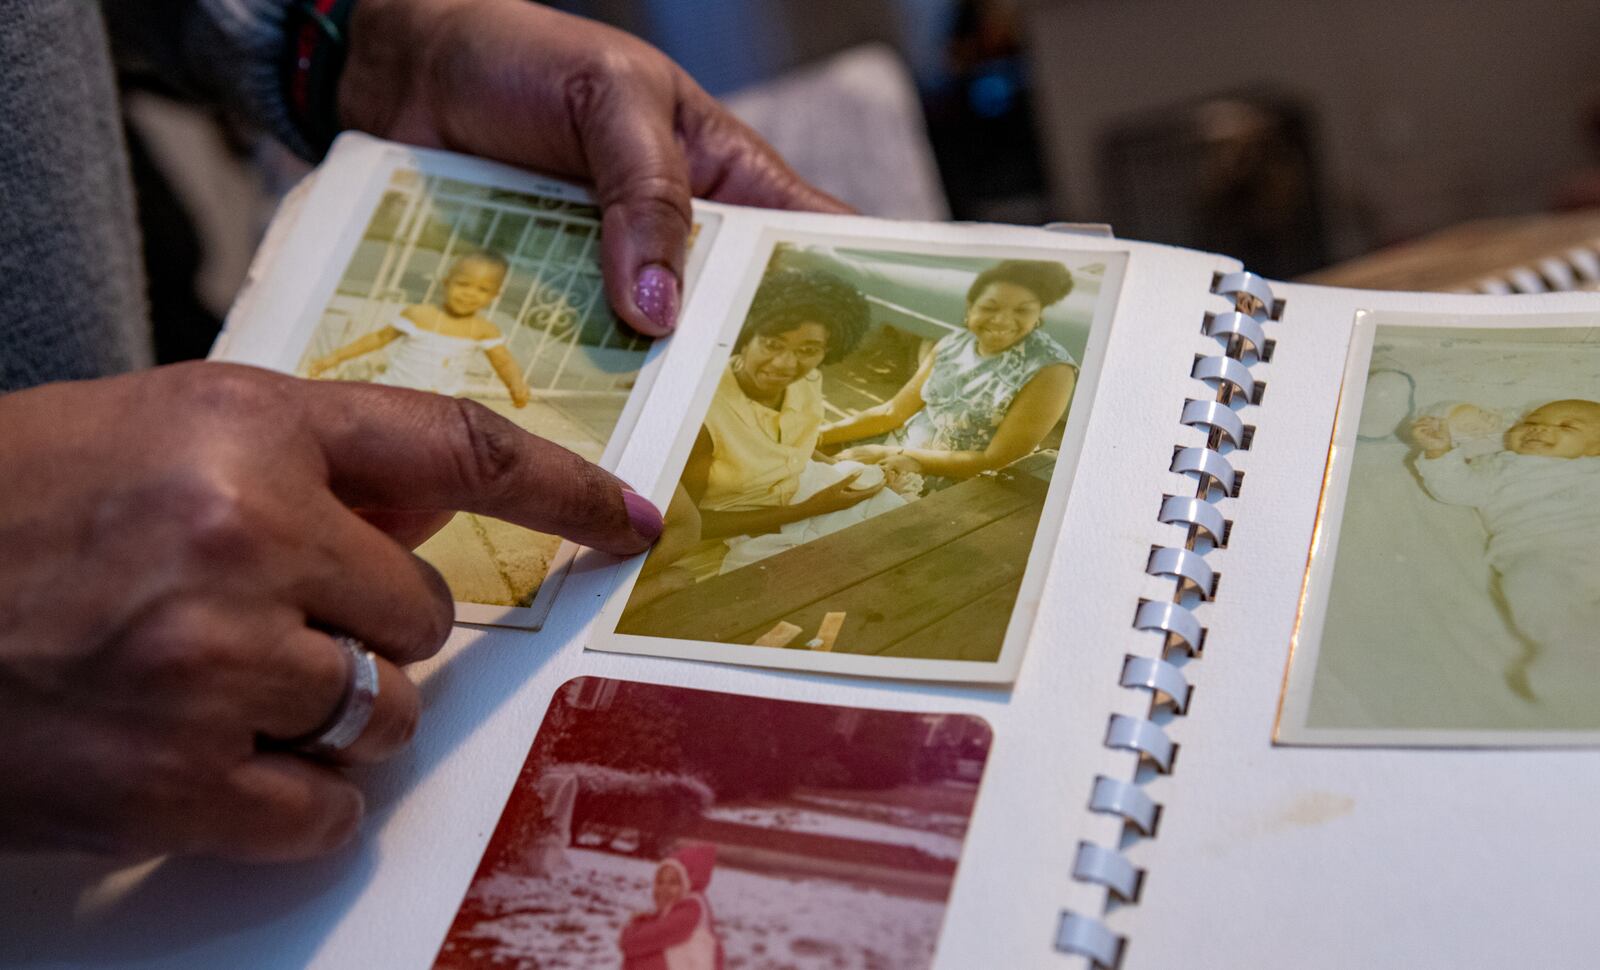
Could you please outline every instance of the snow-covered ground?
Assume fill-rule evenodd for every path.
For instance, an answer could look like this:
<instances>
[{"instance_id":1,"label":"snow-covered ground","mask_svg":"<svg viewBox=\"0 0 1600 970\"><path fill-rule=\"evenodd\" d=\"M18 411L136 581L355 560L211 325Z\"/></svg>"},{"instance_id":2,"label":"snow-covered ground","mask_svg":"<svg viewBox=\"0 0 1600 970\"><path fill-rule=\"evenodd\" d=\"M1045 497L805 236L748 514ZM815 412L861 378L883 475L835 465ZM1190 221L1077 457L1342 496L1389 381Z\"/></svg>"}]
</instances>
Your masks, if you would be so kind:
<instances>
[{"instance_id":1,"label":"snow-covered ground","mask_svg":"<svg viewBox=\"0 0 1600 970\"><path fill-rule=\"evenodd\" d=\"M965 813L941 812L865 800L826 796L813 793L803 793L790 796L793 801L831 811L840 811L892 825L939 832L964 838L970 818L970 809Z\"/></svg>"},{"instance_id":2,"label":"snow-covered ground","mask_svg":"<svg viewBox=\"0 0 1600 970\"><path fill-rule=\"evenodd\" d=\"M703 813L709 818L783 831L814 833L846 839L852 839L913 847L937 858L956 860L959 856L963 840L961 836L819 811L781 806L762 805L755 806L714 807Z\"/></svg>"},{"instance_id":3,"label":"snow-covered ground","mask_svg":"<svg viewBox=\"0 0 1600 970\"><path fill-rule=\"evenodd\" d=\"M707 892L726 951L729 970L923 970L930 964L945 904L892 896L830 880L795 880L730 869L717 870ZM451 940L442 956L464 966L469 952L478 958L473 965L538 970L598 970L621 965L616 943L620 929L633 912L649 908L655 863L586 849L570 849L571 871L546 877L493 876L474 885L468 900L482 907L486 917Z\"/></svg>"}]
</instances>

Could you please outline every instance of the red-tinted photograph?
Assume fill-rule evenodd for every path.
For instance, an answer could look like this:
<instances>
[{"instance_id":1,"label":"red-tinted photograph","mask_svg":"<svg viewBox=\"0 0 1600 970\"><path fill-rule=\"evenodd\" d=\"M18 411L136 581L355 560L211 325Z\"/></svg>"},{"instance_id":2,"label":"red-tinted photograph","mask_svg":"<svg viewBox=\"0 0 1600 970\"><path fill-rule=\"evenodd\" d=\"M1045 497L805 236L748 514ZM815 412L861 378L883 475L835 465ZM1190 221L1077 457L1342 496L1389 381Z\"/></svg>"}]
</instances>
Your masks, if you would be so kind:
<instances>
[{"instance_id":1,"label":"red-tinted photograph","mask_svg":"<svg viewBox=\"0 0 1600 970\"><path fill-rule=\"evenodd\" d=\"M446 970L822 970L828 968L919 970L930 965L992 736L984 721L967 715L895 712L793 702L596 678L579 678L559 688L435 965Z\"/></svg>"}]
</instances>

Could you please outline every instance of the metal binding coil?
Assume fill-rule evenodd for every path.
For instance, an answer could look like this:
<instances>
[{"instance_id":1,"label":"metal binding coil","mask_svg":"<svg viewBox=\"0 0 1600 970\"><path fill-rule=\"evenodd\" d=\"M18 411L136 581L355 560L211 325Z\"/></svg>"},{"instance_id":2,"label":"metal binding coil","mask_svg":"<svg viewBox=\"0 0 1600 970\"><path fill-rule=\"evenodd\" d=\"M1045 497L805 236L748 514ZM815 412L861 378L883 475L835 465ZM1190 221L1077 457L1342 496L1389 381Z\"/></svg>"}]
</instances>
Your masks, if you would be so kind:
<instances>
[{"instance_id":1,"label":"metal binding coil","mask_svg":"<svg viewBox=\"0 0 1600 970\"><path fill-rule=\"evenodd\" d=\"M1179 746L1161 724L1188 714L1194 691L1181 665L1200 656L1207 634L1198 612L1215 595L1218 575L1206 555L1228 543L1231 522L1219 505L1235 496L1242 478L1227 454L1250 448L1253 430L1240 412L1259 402L1263 385L1250 370L1271 356L1264 324L1279 319L1283 309L1266 280L1245 271L1214 277L1212 293L1232 299L1232 308L1205 316L1201 333L1222 342L1223 355L1197 357L1190 373L1213 393L1207 398L1185 400L1179 424L1206 431L1205 445L1175 448L1170 470L1194 479L1194 495L1163 495L1157 518L1163 524L1187 527L1183 543L1154 547L1145 567L1148 574L1175 580L1171 599L1139 601L1131 626L1161 636L1153 655L1126 654L1119 682L1125 688L1148 692L1150 717L1111 714L1104 742L1107 747L1130 751L1161 773L1172 772ZM1098 774L1089 799L1089 810L1122 818L1125 836L1121 843L1155 836L1162 809L1143 789L1138 770L1128 781ZM1146 875L1119 850L1081 841L1074 862L1072 878L1104 888L1108 902L1136 903ZM1109 927L1103 918L1072 911L1061 912L1055 942L1056 950L1084 957L1103 970L1119 966L1128 941Z\"/></svg>"},{"instance_id":2,"label":"metal binding coil","mask_svg":"<svg viewBox=\"0 0 1600 970\"><path fill-rule=\"evenodd\" d=\"M1093 882L1106 886L1108 890L1124 902L1137 902L1145 871L1133 865L1120 853L1089 842L1080 842L1074 863L1073 877L1081 881Z\"/></svg>"},{"instance_id":3,"label":"metal binding coil","mask_svg":"<svg viewBox=\"0 0 1600 970\"><path fill-rule=\"evenodd\" d=\"M1216 575L1212 568L1200 554L1183 547L1157 547L1151 554L1146 570L1149 575L1170 577L1193 585L1202 599L1211 599L1215 587Z\"/></svg>"},{"instance_id":4,"label":"metal binding coil","mask_svg":"<svg viewBox=\"0 0 1600 970\"><path fill-rule=\"evenodd\" d=\"M1256 274L1246 271L1241 271L1218 276L1213 283L1212 292L1218 295L1235 298L1236 308L1245 312L1244 300L1239 297L1246 296L1253 298L1256 306L1248 312L1259 320L1277 319L1281 311L1268 282Z\"/></svg>"},{"instance_id":5,"label":"metal binding coil","mask_svg":"<svg viewBox=\"0 0 1600 970\"><path fill-rule=\"evenodd\" d=\"M1057 950L1084 955L1101 967L1114 967L1120 962L1125 940L1111 931L1099 920L1065 910L1058 925L1056 944Z\"/></svg>"},{"instance_id":6,"label":"metal binding coil","mask_svg":"<svg viewBox=\"0 0 1600 970\"><path fill-rule=\"evenodd\" d=\"M1208 447L1179 448L1174 456L1170 470L1181 473L1196 475L1202 486L1202 493L1199 498L1208 499L1209 486L1206 479L1211 480L1226 495L1234 493L1237 476L1231 464L1220 452Z\"/></svg>"},{"instance_id":7,"label":"metal binding coil","mask_svg":"<svg viewBox=\"0 0 1600 970\"><path fill-rule=\"evenodd\" d=\"M1202 357L1194 362L1191 374L1194 378L1215 386L1225 384L1234 386L1246 401L1255 401L1257 383L1249 369L1236 358L1228 357Z\"/></svg>"},{"instance_id":8,"label":"metal binding coil","mask_svg":"<svg viewBox=\"0 0 1600 970\"><path fill-rule=\"evenodd\" d=\"M1120 816L1141 835L1148 837L1155 836L1162 809L1136 784L1104 776L1097 776L1089 804L1090 809L1096 812Z\"/></svg>"},{"instance_id":9,"label":"metal binding coil","mask_svg":"<svg viewBox=\"0 0 1600 970\"><path fill-rule=\"evenodd\" d=\"M1222 434L1233 447L1243 447L1246 440L1245 424L1235 411L1223 403L1213 400L1190 400L1185 403L1179 422L1187 426L1211 428Z\"/></svg>"},{"instance_id":10,"label":"metal binding coil","mask_svg":"<svg viewBox=\"0 0 1600 970\"><path fill-rule=\"evenodd\" d=\"M1267 343L1261 324L1255 317L1236 311L1225 312L1209 318L1203 330L1208 336L1224 338L1238 337L1248 345L1248 350L1237 358L1248 367L1259 361L1264 353Z\"/></svg>"},{"instance_id":11,"label":"metal binding coil","mask_svg":"<svg viewBox=\"0 0 1600 970\"><path fill-rule=\"evenodd\" d=\"M1135 751L1150 762L1159 772L1166 774L1171 772L1179 747L1166 733L1161 726L1150 720L1114 713L1108 722L1105 743L1107 747Z\"/></svg>"},{"instance_id":12,"label":"metal binding coil","mask_svg":"<svg viewBox=\"0 0 1600 970\"><path fill-rule=\"evenodd\" d=\"M1197 656L1203 651L1205 633L1204 629L1191 610L1177 603L1158 601L1142 601L1136 611L1134 627L1141 630L1161 630L1168 634L1169 643L1174 636L1190 657Z\"/></svg>"},{"instance_id":13,"label":"metal binding coil","mask_svg":"<svg viewBox=\"0 0 1600 970\"><path fill-rule=\"evenodd\" d=\"M1120 682L1122 686L1147 688L1170 699L1175 713L1185 715L1193 689L1179 667L1163 659L1137 656L1130 654L1125 657L1124 667Z\"/></svg>"},{"instance_id":14,"label":"metal binding coil","mask_svg":"<svg viewBox=\"0 0 1600 970\"><path fill-rule=\"evenodd\" d=\"M1205 533L1214 545L1221 546L1226 542L1228 529L1227 522L1215 505L1200 498L1164 495L1157 520L1165 524L1186 524Z\"/></svg>"}]
</instances>

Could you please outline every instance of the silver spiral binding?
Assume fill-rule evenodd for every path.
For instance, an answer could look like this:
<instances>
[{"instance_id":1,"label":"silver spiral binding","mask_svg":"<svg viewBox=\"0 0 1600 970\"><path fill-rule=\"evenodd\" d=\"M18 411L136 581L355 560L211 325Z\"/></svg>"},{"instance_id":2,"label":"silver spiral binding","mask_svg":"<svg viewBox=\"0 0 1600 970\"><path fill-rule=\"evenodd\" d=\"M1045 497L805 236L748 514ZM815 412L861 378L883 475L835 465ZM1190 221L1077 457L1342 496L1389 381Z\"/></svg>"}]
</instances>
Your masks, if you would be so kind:
<instances>
[{"instance_id":1,"label":"silver spiral binding","mask_svg":"<svg viewBox=\"0 0 1600 970\"><path fill-rule=\"evenodd\" d=\"M1236 492L1237 474L1229 461L1213 446L1189 447L1177 449L1171 465L1172 471L1194 476L1201 486L1200 492L1197 497L1203 500L1209 500L1209 493L1213 485L1226 496Z\"/></svg>"},{"instance_id":2,"label":"silver spiral binding","mask_svg":"<svg viewBox=\"0 0 1600 970\"><path fill-rule=\"evenodd\" d=\"M1105 913L1119 905L1136 904L1146 875L1120 851L1142 838L1154 838L1162 809L1143 789L1143 778L1173 772L1179 746L1162 726L1189 713L1194 691L1182 667L1202 655L1207 633L1197 609L1216 598L1220 575L1206 558L1211 551L1227 546L1232 526L1224 505L1241 492L1243 476L1227 455L1250 448L1255 430L1246 420L1247 409L1260 403L1266 386L1251 369L1271 360L1274 347L1264 325L1280 319L1283 307L1265 280L1247 271L1216 276L1211 291L1233 302L1227 311L1206 314L1200 331L1221 343L1221 356L1197 356L1190 375L1211 393L1184 401L1178 424L1205 432L1205 445L1175 447L1170 469L1194 481L1194 495L1163 495L1156 519L1162 524L1182 527L1187 535L1181 544L1153 547L1145 568L1148 574L1174 582L1170 599L1140 599L1131 626L1161 636L1148 654L1126 654L1119 682L1123 688L1148 692L1148 713L1143 718L1117 713L1108 718L1105 746L1136 753L1140 766L1130 781L1097 775L1089 801L1089 810L1123 819L1124 837L1116 849L1081 841L1075 857L1072 878L1105 889L1107 909L1098 916L1063 910L1054 943L1058 951L1087 958L1097 970L1114 970L1121 962L1129 943L1104 922Z\"/></svg>"},{"instance_id":3,"label":"silver spiral binding","mask_svg":"<svg viewBox=\"0 0 1600 970\"><path fill-rule=\"evenodd\" d=\"M1201 599L1212 600L1216 585L1217 575L1202 555L1183 547L1157 547L1152 552L1146 570L1149 575L1169 577L1180 580L1180 588L1185 582L1196 591Z\"/></svg>"},{"instance_id":4,"label":"silver spiral binding","mask_svg":"<svg viewBox=\"0 0 1600 970\"><path fill-rule=\"evenodd\" d=\"M1248 367L1235 358L1201 357L1195 362L1190 375L1208 384L1220 392L1224 385L1231 386L1246 400L1254 403L1259 400L1258 385Z\"/></svg>"},{"instance_id":5,"label":"silver spiral binding","mask_svg":"<svg viewBox=\"0 0 1600 970\"><path fill-rule=\"evenodd\" d=\"M1073 877L1081 881L1095 882L1104 886L1119 899L1125 902L1137 902L1145 871L1134 866L1119 852L1108 850L1089 842L1080 842L1074 865Z\"/></svg>"},{"instance_id":6,"label":"silver spiral binding","mask_svg":"<svg viewBox=\"0 0 1600 970\"><path fill-rule=\"evenodd\" d=\"M1097 776L1090 800L1090 809L1100 813L1117 815L1144 837L1155 836L1161 813L1161 806L1156 803L1136 784L1103 776Z\"/></svg>"},{"instance_id":7,"label":"silver spiral binding","mask_svg":"<svg viewBox=\"0 0 1600 970\"><path fill-rule=\"evenodd\" d=\"M1104 744L1108 747L1128 750L1136 752L1159 772L1165 774L1171 772L1179 749L1161 726L1150 720L1114 713L1109 720Z\"/></svg>"},{"instance_id":8,"label":"silver spiral binding","mask_svg":"<svg viewBox=\"0 0 1600 970\"><path fill-rule=\"evenodd\" d=\"M1164 496L1157 520L1164 524L1185 524L1203 531L1215 546L1225 546L1228 536L1229 524L1215 505L1198 498L1168 495Z\"/></svg>"},{"instance_id":9,"label":"silver spiral binding","mask_svg":"<svg viewBox=\"0 0 1600 970\"><path fill-rule=\"evenodd\" d=\"M1057 933L1056 946L1058 950L1082 955L1091 959L1097 967L1113 967L1119 964L1126 940L1108 929L1101 921L1081 916L1069 911L1062 914Z\"/></svg>"},{"instance_id":10,"label":"silver spiral binding","mask_svg":"<svg viewBox=\"0 0 1600 970\"><path fill-rule=\"evenodd\" d=\"M1140 602L1133 625L1138 630L1161 630L1167 634L1167 649L1171 648L1175 641L1192 657L1200 655L1204 647L1205 631L1191 610L1177 603L1145 600Z\"/></svg>"},{"instance_id":11,"label":"silver spiral binding","mask_svg":"<svg viewBox=\"0 0 1600 970\"><path fill-rule=\"evenodd\" d=\"M1225 347L1228 337L1237 337L1244 343L1238 359L1246 366L1252 366L1263 358L1269 345L1260 322L1254 316L1238 311L1230 311L1209 317L1203 330L1208 336L1223 339Z\"/></svg>"},{"instance_id":12,"label":"silver spiral binding","mask_svg":"<svg viewBox=\"0 0 1600 970\"><path fill-rule=\"evenodd\" d=\"M1207 427L1220 433L1236 448L1248 445L1246 427L1243 421L1233 409L1216 400L1190 400L1185 403L1179 422L1192 427Z\"/></svg>"},{"instance_id":13,"label":"silver spiral binding","mask_svg":"<svg viewBox=\"0 0 1600 970\"><path fill-rule=\"evenodd\" d=\"M1165 694L1177 715L1186 713L1193 689L1179 667L1163 659L1137 656L1130 654L1125 657L1124 667L1120 682L1123 687L1143 687L1152 690L1158 698Z\"/></svg>"}]
</instances>

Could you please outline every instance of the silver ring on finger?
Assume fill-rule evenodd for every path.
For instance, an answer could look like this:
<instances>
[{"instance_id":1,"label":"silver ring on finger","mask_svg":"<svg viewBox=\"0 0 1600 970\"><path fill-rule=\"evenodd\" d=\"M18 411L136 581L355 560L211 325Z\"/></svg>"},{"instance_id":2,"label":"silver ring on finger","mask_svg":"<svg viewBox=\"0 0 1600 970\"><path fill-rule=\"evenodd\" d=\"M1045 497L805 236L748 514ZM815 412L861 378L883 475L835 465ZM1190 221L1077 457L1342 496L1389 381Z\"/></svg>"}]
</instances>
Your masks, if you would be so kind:
<instances>
[{"instance_id":1,"label":"silver ring on finger","mask_svg":"<svg viewBox=\"0 0 1600 970\"><path fill-rule=\"evenodd\" d=\"M379 673L376 656L357 638L347 635L335 635L334 640L345 652L349 660L346 689L338 706L323 727L292 744L294 748L310 756L327 759L336 757L349 748L363 733L371 719L379 691Z\"/></svg>"}]
</instances>

